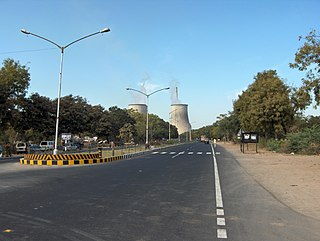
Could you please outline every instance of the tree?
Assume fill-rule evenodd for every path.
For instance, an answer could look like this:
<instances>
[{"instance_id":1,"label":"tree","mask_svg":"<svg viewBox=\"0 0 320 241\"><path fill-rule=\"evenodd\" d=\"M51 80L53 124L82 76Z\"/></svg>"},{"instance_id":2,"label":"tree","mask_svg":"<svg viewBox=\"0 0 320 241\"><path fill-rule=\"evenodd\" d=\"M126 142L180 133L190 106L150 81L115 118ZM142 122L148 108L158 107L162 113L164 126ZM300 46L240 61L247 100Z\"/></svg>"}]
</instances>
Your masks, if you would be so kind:
<instances>
[{"instance_id":1,"label":"tree","mask_svg":"<svg viewBox=\"0 0 320 241\"><path fill-rule=\"evenodd\" d=\"M214 133L219 136L215 136L215 138L222 138L222 137L227 141L234 140L240 128L240 123L238 119L237 115L232 112L227 113L229 114L219 114L221 115L217 118L218 120L214 125L216 128L213 129L211 133Z\"/></svg>"},{"instance_id":2,"label":"tree","mask_svg":"<svg viewBox=\"0 0 320 241\"><path fill-rule=\"evenodd\" d=\"M61 98L60 106L59 127L60 133L67 133L78 134L89 130L90 128L89 124L90 118L89 114L92 108L87 102L87 100L79 96L68 95Z\"/></svg>"},{"instance_id":3,"label":"tree","mask_svg":"<svg viewBox=\"0 0 320 241\"><path fill-rule=\"evenodd\" d=\"M56 111L56 107L54 102L47 97L41 96L37 93L33 93L32 95L25 99L25 101L20 111L21 118L17 119L15 122L17 126L16 129L18 129L20 134L25 135L21 138L23 139L29 140L40 141L38 137L42 136L42 138L53 138L55 130Z\"/></svg>"},{"instance_id":4,"label":"tree","mask_svg":"<svg viewBox=\"0 0 320 241\"><path fill-rule=\"evenodd\" d=\"M133 138L136 131L134 125L130 124L131 123L126 123L121 129L120 127L119 133L120 133L118 137L122 140L125 142L123 143L130 143L134 140Z\"/></svg>"},{"instance_id":5,"label":"tree","mask_svg":"<svg viewBox=\"0 0 320 241\"><path fill-rule=\"evenodd\" d=\"M30 75L26 66L20 64L19 62L12 59L7 59L3 61L3 66L0 70L0 121L1 127L0 129L4 129L4 126L9 123L14 123L13 117L20 107L21 105L21 100L25 97L29 83L30 79Z\"/></svg>"},{"instance_id":6,"label":"tree","mask_svg":"<svg viewBox=\"0 0 320 241\"><path fill-rule=\"evenodd\" d=\"M104 108L100 105L93 105L95 106L88 105L88 114L87 112L88 118L88 122L86 125L87 127L85 131L80 134L80 136L84 135L85 136L87 135L92 136L96 135L100 137L101 138L106 138L106 135L107 131L105 131L105 129L100 126L100 119L104 117L104 113L107 113Z\"/></svg>"},{"instance_id":7,"label":"tree","mask_svg":"<svg viewBox=\"0 0 320 241\"><path fill-rule=\"evenodd\" d=\"M169 123L165 121L158 116L153 114L149 114L149 130L150 140L160 140L164 138L168 138L169 132ZM135 141L140 143L145 142L146 138L146 114L143 114L131 109L130 108L129 113L135 121L135 126L136 132L135 137ZM172 125L170 125L171 138L177 138L178 136L178 132L176 127Z\"/></svg>"},{"instance_id":8,"label":"tree","mask_svg":"<svg viewBox=\"0 0 320 241\"><path fill-rule=\"evenodd\" d=\"M263 136L267 138L273 137L277 138L286 134L289 128L292 123L295 112L290 99L290 88L284 84L284 83L278 76L275 70L269 70L257 74L255 77L255 82L249 86L247 90L242 93L234 103L234 112L238 117L242 129L246 131L258 131Z\"/></svg>"},{"instance_id":9,"label":"tree","mask_svg":"<svg viewBox=\"0 0 320 241\"><path fill-rule=\"evenodd\" d=\"M136 134L134 138L135 140L135 142L142 143L146 141L146 114L143 114L136 111L132 109L130 109L128 110L131 117L135 120L135 124Z\"/></svg>"},{"instance_id":10,"label":"tree","mask_svg":"<svg viewBox=\"0 0 320 241\"><path fill-rule=\"evenodd\" d=\"M169 124L170 123L166 122L158 116L154 114L149 114L149 128L150 140L157 140L168 139L169 129Z\"/></svg>"},{"instance_id":11,"label":"tree","mask_svg":"<svg viewBox=\"0 0 320 241\"><path fill-rule=\"evenodd\" d=\"M135 120L130 116L127 110L118 108L117 106L112 106L114 107L110 107L108 111L109 112L108 119L108 120L111 125L110 132L109 134L110 140L117 140L118 137L120 133L119 134L119 130L126 124L129 123L133 125L135 124Z\"/></svg>"},{"instance_id":12,"label":"tree","mask_svg":"<svg viewBox=\"0 0 320 241\"><path fill-rule=\"evenodd\" d=\"M312 94L315 101L315 108L320 105L320 38L319 40L320 35L314 29L305 37L299 37L299 40L305 40L303 46L299 48L295 55L295 62L288 65L292 68L295 68L301 71L307 71L305 78L302 79L303 83L301 87L296 90L295 97L296 103L299 109L303 110L312 103Z\"/></svg>"},{"instance_id":13,"label":"tree","mask_svg":"<svg viewBox=\"0 0 320 241\"><path fill-rule=\"evenodd\" d=\"M211 125L207 125L209 126L205 126L193 131L193 137L196 138L200 139L202 137L200 136L205 136L209 138L212 138L213 137L211 132L213 126Z\"/></svg>"}]
</instances>

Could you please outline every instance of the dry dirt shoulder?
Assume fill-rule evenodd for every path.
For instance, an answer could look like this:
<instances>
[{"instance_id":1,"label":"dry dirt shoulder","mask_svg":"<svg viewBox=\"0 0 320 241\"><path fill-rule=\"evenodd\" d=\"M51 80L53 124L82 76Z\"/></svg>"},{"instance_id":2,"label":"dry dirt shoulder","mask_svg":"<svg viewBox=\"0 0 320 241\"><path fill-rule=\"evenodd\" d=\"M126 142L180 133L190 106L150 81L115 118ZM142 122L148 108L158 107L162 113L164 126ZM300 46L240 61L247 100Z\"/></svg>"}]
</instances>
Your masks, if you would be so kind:
<instances>
[{"instance_id":1,"label":"dry dirt shoulder","mask_svg":"<svg viewBox=\"0 0 320 241\"><path fill-rule=\"evenodd\" d=\"M249 151L244 154L240 152L239 145L219 143L222 146L228 150L238 160L240 164L249 174L282 202L294 210L307 216L320 220L320 156L313 156L282 154L270 152L263 150L258 150L259 154L254 151ZM252 146L251 150L255 150Z\"/></svg>"}]
</instances>

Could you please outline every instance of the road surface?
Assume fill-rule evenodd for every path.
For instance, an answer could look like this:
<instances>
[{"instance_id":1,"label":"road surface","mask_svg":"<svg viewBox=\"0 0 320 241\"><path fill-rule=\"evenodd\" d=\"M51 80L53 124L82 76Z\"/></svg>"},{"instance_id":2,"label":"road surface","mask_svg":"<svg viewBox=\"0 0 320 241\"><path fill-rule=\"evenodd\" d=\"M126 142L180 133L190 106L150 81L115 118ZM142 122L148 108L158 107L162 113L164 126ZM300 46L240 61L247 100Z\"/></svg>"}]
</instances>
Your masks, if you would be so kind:
<instances>
[{"instance_id":1,"label":"road surface","mask_svg":"<svg viewBox=\"0 0 320 241\"><path fill-rule=\"evenodd\" d=\"M150 152L145 155L112 163L82 166L59 167L51 166L27 166L16 163L0 163L0 240L62 241L66 240L95 241L109 240L113 241L128 240L208 241L215 240L269 240L312 241L320 240L320 222L297 213L284 205L256 182L238 165L237 160L222 147L199 143L192 143Z\"/></svg>"}]
</instances>

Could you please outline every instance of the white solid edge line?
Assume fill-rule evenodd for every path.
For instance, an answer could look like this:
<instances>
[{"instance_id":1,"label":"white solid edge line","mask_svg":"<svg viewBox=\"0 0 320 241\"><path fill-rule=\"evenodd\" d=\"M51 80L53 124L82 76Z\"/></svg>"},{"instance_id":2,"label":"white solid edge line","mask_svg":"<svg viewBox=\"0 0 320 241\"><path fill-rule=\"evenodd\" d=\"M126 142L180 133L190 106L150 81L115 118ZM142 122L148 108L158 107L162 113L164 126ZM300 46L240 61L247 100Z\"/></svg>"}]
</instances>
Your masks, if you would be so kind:
<instances>
[{"instance_id":1,"label":"white solid edge line","mask_svg":"<svg viewBox=\"0 0 320 241\"><path fill-rule=\"evenodd\" d=\"M217 163L213 146L211 144L213 158L214 162L214 170L215 182L216 200L216 207L221 208L223 208L223 204L222 197L221 189L219 175Z\"/></svg>"}]
</instances>

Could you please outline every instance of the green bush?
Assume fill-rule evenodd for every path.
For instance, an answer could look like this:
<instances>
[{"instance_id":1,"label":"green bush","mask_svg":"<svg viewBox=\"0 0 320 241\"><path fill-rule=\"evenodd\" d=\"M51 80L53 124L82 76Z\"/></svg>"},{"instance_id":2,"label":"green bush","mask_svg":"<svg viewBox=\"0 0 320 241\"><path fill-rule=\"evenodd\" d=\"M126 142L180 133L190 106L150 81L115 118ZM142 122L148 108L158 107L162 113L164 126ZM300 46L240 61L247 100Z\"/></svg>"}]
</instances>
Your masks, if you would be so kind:
<instances>
[{"instance_id":1,"label":"green bush","mask_svg":"<svg viewBox=\"0 0 320 241\"><path fill-rule=\"evenodd\" d=\"M267 150L272 151L278 152L280 149L280 142L276 140L272 139L273 140L269 140L267 144Z\"/></svg>"},{"instance_id":2,"label":"green bush","mask_svg":"<svg viewBox=\"0 0 320 241\"><path fill-rule=\"evenodd\" d=\"M273 140L269 140L267 144L267 150L277 152L287 152L287 140L277 140L271 139Z\"/></svg>"},{"instance_id":3,"label":"green bush","mask_svg":"<svg viewBox=\"0 0 320 241\"><path fill-rule=\"evenodd\" d=\"M292 133L288 135L288 145L287 147L289 152L291 152L301 154L320 154L320 125L314 125L314 126L310 128L306 128L303 130L297 133Z\"/></svg>"}]
</instances>

